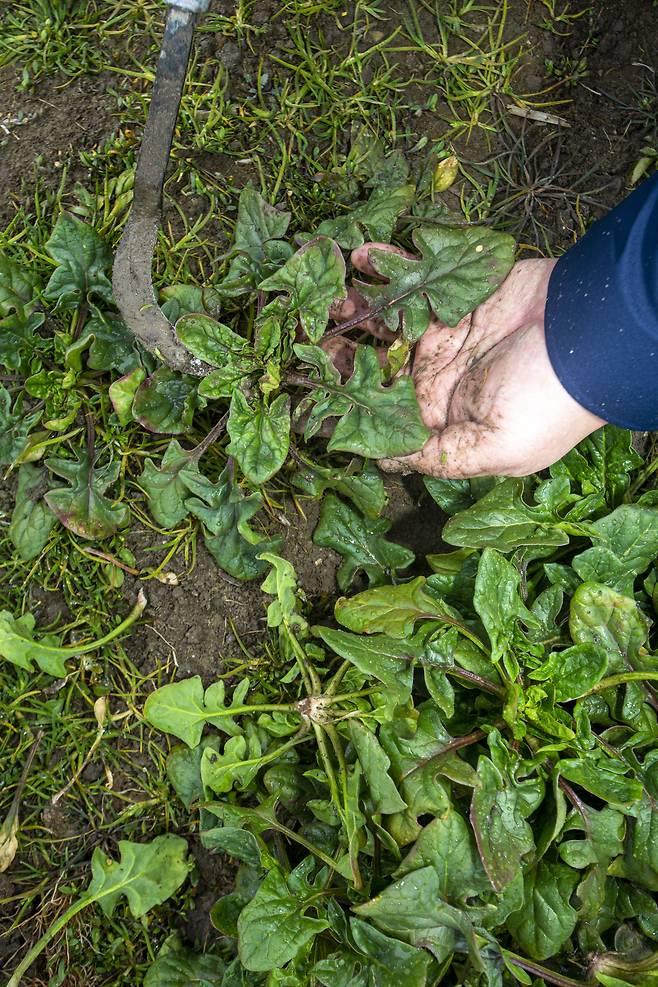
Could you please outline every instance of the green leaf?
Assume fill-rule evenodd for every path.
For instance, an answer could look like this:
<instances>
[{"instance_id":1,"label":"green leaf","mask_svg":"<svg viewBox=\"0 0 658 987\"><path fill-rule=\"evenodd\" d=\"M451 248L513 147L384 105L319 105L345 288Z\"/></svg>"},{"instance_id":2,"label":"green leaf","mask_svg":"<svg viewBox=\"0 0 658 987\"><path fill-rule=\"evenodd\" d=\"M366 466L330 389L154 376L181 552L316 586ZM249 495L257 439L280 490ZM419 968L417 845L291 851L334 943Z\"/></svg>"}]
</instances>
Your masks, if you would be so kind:
<instances>
[{"instance_id":1,"label":"green leaf","mask_svg":"<svg viewBox=\"0 0 658 987\"><path fill-rule=\"evenodd\" d=\"M229 706L225 702L225 686L223 681L217 682L204 691L201 676L195 676L190 678L163 686L148 696L144 709L144 717L153 727L176 736L191 748L197 747L201 740L204 724L209 723L230 736L237 736L242 731L231 715L231 710L242 707L249 684L249 679L243 679L234 691Z\"/></svg>"},{"instance_id":2,"label":"green leaf","mask_svg":"<svg viewBox=\"0 0 658 987\"><path fill-rule=\"evenodd\" d=\"M269 204L252 188L247 186L241 192L233 241L234 256L231 261L226 278L218 287L221 294L231 297L252 291L264 277L274 272L290 257L292 250L288 244L279 239L285 235L290 221L290 213L280 211Z\"/></svg>"},{"instance_id":3,"label":"green leaf","mask_svg":"<svg viewBox=\"0 0 658 987\"><path fill-rule=\"evenodd\" d=\"M538 620L526 607L520 596L520 573L504 556L492 549L484 549L478 567L473 600L474 607L481 619L491 642L491 657L493 662L497 662L508 653L515 641L519 620L530 627L538 625Z\"/></svg>"},{"instance_id":4,"label":"green leaf","mask_svg":"<svg viewBox=\"0 0 658 987\"><path fill-rule=\"evenodd\" d=\"M95 311L85 324L77 345L88 346L87 364L89 368L102 371L116 370L124 376L141 366L139 349L135 336L118 316L108 313Z\"/></svg>"},{"instance_id":5,"label":"green leaf","mask_svg":"<svg viewBox=\"0 0 658 987\"><path fill-rule=\"evenodd\" d=\"M37 276L27 265L18 263L3 253L0 257L0 319L14 313L23 323L31 313L37 302L37 293L39 281Z\"/></svg>"},{"instance_id":6,"label":"green leaf","mask_svg":"<svg viewBox=\"0 0 658 987\"><path fill-rule=\"evenodd\" d=\"M335 615L338 622L352 631L368 634L383 633L397 639L407 638L412 634L415 622L420 619L435 617L441 613L433 599L423 589L427 580L423 577L417 577L407 583L395 586L379 587L365 591L349 599L340 598L335 605Z\"/></svg>"},{"instance_id":7,"label":"green leaf","mask_svg":"<svg viewBox=\"0 0 658 987\"><path fill-rule=\"evenodd\" d=\"M397 879L427 866L433 867L439 880L439 894L442 899L455 903L463 903L469 897L486 887L486 879L469 828L460 814L451 806L424 827L413 846L393 875Z\"/></svg>"},{"instance_id":8,"label":"green leaf","mask_svg":"<svg viewBox=\"0 0 658 987\"><path fill-rule=\"evenodd\" d=\"M288 452L290 431L290 404L287 394L280 394L268 407L263 401L258 401L255 408L251 407L243 393L237 388L232 397L227 430L231 440L226 450L229 456L234 456L247 479L255 485L262 485L279 470L285 461Z\"/></svg>"},{"instance_id":9,"label":"green leaf","mask_svg":"<svg viewBox=\"0 0 658 987\"><path fill-rule=\"evenodd\" d=\"M150 457L145 460L143 471L139 479L139 484L146 494L149 512L157 524L166 529L173 528L188 515L189 509L184 502L188 494L188 488L181 475L183 471L193 476L198 473L198 467L193 458L193 450L184 450L176 439L171 439L158 468Z\"/></svg>"},{"instance_id":10,"label":"green leaf","mask_svg":"<svg viewBox=\"0 0 658 987\"><path fill-rule=\"evenodd\" d=\"M630 475L632 471L642 465L642 459L632 447L632 432L612 425L606 425L585 439L558 462L550 468L551 476L567 476L579 485L583 497L596 496L601 506L605 501L611 509L619 504L630 485Z\"/></svg>"},{"instance_id":11,"label":"green leaf","mask_svg":"<svg viewBox=\"0 0 658 987\"><path fill-rule=\"evenodd\" d=\"M384 889L378 896L354 909L357 914L372 921L385 932L411 944L427 948L440 962L454 950L458 938L473 942L473 934L468 917L461 911L441 899L439 878L433 867L426 867L412 872Z\"/></svg>"},{"instance_id":12,"label":"green leaf","mask_svg":"<svg viewBox=\"0 0 658 987\"><path fill-rule=\"evenodd\" d=\"M256 356L248 342L228 327L204 315L193 314L182 317L175 326L177 334L185 346L197 358L217 368L204 378L199 386L199 393L203 396L211 399L230 398L236 388L247 377L259 369Z\"/></svg>"},{"instance_id":13,"label":"green leaf","mask_svg":"<svg viewBox=\"0 0 658 987\"><path fill-rule=\"evenodd\" d=\"M363 244L365 240L362 230L364 227L370 241L389 243L398 217L409 208L414 198L415 186L408 183L395 189L375 188L367 202L359 203L346 214L333 219L325 220L315 232L314 236L327 236L338 242L343 249L351 250Z\"/></svg>"},{"instance_id":14,"label":"green leaf","mask_svg":"<svg viewBox=\"0 0 658 987\"><path fill-rule=\"evenodd\" d=\"M625 818L620 812L606 807L600 811L580 803L579 812L564 829L563 833L576 828L585 832L584 840L563 840L558 847L559 856L571 867L585 868L592 864L601 863L607 868L612 859L622 853L624 848Z\"/></svg>"},{"instance_id":15,"label":"green leaf","mask_svg":"<svg viewBox=\"0 0 658 987\"><path fill-rule=\"evenodd\" d=\"M57 264L45 290L46 297L56 302L58 308L71 311L95 297L107 303L112 303L112 290L109 276L112 266L112 257L107 245L93 228L71 216L62 212L45 247Z\"/></svg>"},{"instance_id":16,"label":"green leaf","mask_svg":"<svg viewBox=\"0 0 658 987\"><path fill-rule=\"evenodd\" d=\"M192 749L182 744L177 745L171 750L166 762L166 772L170 782L188 810L194 802L202 799L204 794L203 785L201 778L201 759L206 748L219 750L219 739L216 735L202 739L198 746Z\"/></svg>"},{"instance_id":17,"label":"green leaf","mask_svg":"<svg viewBox=\"0 0 658 987\"><path fill-rule=\"evenodd\" d=\"M0 319L0 363L10 370L25 373L29 372L31 358L35 353L41 341L41 337L35 336L36 330L42 326L45 321L45 314L41 312L36 312L24 317L14 311L5 317Z\"/></svg>"},{"instance_id":18,"label":"green leaf","mask_svg":"<svg viewBox=\"0 0 658 987\"><path fill-rule=\"evenodd\" d=\"M474 790L471 807L471 820L482 862L494 889L500 892L515 879L521 870L523 858L534 850L534 841L532 829L526 820L529 810L527 804L518 788L504 776L489 757L481 756L478 761L477 772L481 784Z\"/></svg>"},{"instance_id":19,"label":"green leaf","mask_svg":"<svg viewBox=\"0 0 658 987\"><path fill-rule=\"evenodd\" d=\"M121 860L115 861L98 847L94 851L91 863L93 878L84 896L90 901L98 903L106 917L111 917L120 897L126 896L131 914L136 918L141 918L155 906L162 903L174 894L187 878L189 867L187 856L187 842L179 836L167 834L155 838L151 843L141 844L120 840L118 846Z\"/></svg>"},{"instance_id":20,"label":"green leaf","mask_svg":"<svg viewBox=\"0 0 658 987\"><path fill-rule=\"evenodd\" d=\"M470 481L466 480L450 480L424 476L423 481L426 488L434 500L445 513L451 516L472 506L473 500Z\"/></svg>"},{"instance_id":21,"label":"green leaf","mask_svg":"<svg viewBox=\"0 0 658 987\"><path fill-rule=\"evenodd\" d=\"M658 509L634 504L625 504L592 524L594 545L573 558L572 567L584 581L596 582L608 585L627 596L632 596L635 577L646 570L658 555Z\"/></svg>"},{"instance_id":22,"label":"green leaf","mask_svg":"<svg viewBox=\"0 0 658 987\"><path fill-rule=\"evenodd\" d=\"M70 486L51 489L45 495L46 503L63 525L82 538L93 540L108 537L127 524L130 516L128 506L115 503L104 495L108 487L119 479L120 463L111 463L99 468L95 467L90 450L82 448L76 450L76 459L50 458L45 463L53 473L69 482Z\"/></svg>"},{"instance_id":23,"label":"green leaf","mask_svg":"<svg viewBox=\"0 0 658 987\"><path fill-rule=\"evenodd\" d=\"M610 874L631 881L654 892L658 892L658 814L653 800L643 793L641 801L633 807L633 819L628 819L624 851L611 865Z\"/></svg>"},{"instance_id":24,"label":"green leaf","mask_svg":"<svg viewBox=\"0 0 658 987\"><path fill-rule=\"evenodd\" d=\"M260 770L262 759L262 748L256 733L253 728L245 735L232 736L225 743L221 753L206 746L201 761L201 777L204 787L219 795L228 793L235 787L242 791L247 789Z\"/></svg>"},{"instance_id":25,"label":"green leaf","mask_svg":"<svg viewBox=\"0 0 658 987\"><path fill-rule=\"evenodd\" d=\"M589 758L560 759L556 771L568 781L581 787L616 808L627 809L642 798L643 787L640 781L623 776L628 770L627 766L611 759L597 761L593 756Z\"/></svg>"},{"instance_id":26,"label":"green leaf","mask_svg":"<svg viewBox=\"0 0 658 987\"><path fill-rule=\"evenodd\" d=\"M155 433L180 434L188 431L192 423L194 412L197 405L196 395L197 381L188 375L181 375L167 367L160 367L137 388L133 404L133 417L148 430Z\"/></svg>"},{"instance_id":27,"label":"green leaf","mask_svg":"<svg viewBox=\"0 0 658 987\"><path fill-rule=\"evenodd\" d=\"M448 520L443 530L443 538L449 544L462 547L479 548L491 547L503 552L509 552L521 546L558 546L568 544L568 535L558 527L560 520L554 513L543 506L529 507L523 500L524 481L519 478L509 478L498 484L488 493L474 504Z\"/></svg>"},{"instance_id":28,"label":"green leaf","mask_svg":"<svg viewBox=\"0 0 658 987\"><path fill-rule=\"evenodd\" d=\"M574 593L570 607L569 629L574 642L578 644L591 643L605 650L614 663L610 671L622 671L626 665L627 659L634 660L648 639L649 625L647 618L642 614L634 600L608 587L593 583L583 583Z\"/></svg>"},{"instance_id":29,"label":"green leaf","mask_svg":"<svg viewBox=\"0 0 658 987\"><path fill-rule=\"evenodd\" d=\"M508 274L513 264L515 244L511 237L488 228L469 227L457 228L443 226L417 228L411 236L422 259L411 259L394 253L373 249L369 250L369 258L376 271L389 282L384 285L358 284L359 290L376 305L387 305L382 315L389 328L397 331L401 317L404 337L412 341L419 339L428 327L432 310L447 326L454 326L494 292Z\"/></svg>"},{"instance_id":30,"label":"green leaf","mask_svg":"<svg viewBox=\"0 0 658 987\"><path fill-rule=\"evenodd\" d=\"M386 935L369 924L353 917L350 921L350 932L358 953L342 950L315 964L312 973L324 987L410 987L426 987L431 958L425 950L410 946Z\"/></svg>"},{"instance_id":31,"label":"green leaf","mask_svg":"<svg viewBox=\"0 0 658 987\"><path fill-rule=\"evenodd\" d=\"M293 477L293 484L304 492L314 497L320 497L329 488L342 496L351 500L354 504L366 517L375 518L381 516L387 502L387 496L382 478L374 463L366 461L360 474L354 471L359 460L352 460L343 472L339 473L332 469L314 464L302 463Z\"/></svg>"},{"instance_id":32,"label":"green leaf","mask_svg":"<svg viewBox=\"0 0 658 987\"><path fill-rule=\"evenodd\" d=\"M13 408L10 394L4 386L0 383L0 465L12 465L25 449L29 432L41 418L41 411L23 411L21 395L17 398Z\"/></svg>"},{"instance_id":33,"label":"green leaf","mask_svg":"<svg viewBox=\"0 0 658 987\"><path fill-rule=\"evenodd\" d=\"M394 577L397 570L406 568L413 563L415 556L410 550L386 540L383 536L391 527L391 522L385 518L367 520L358 515L354 510L333 494L329 494L324 498L318 523L313 534L313 543L319 546L332 549L342 555L344 560L337 573L338 585L343 592L347 589L358 572L363 571L367 577L370 585L379 585Z\"/></svg>"},{"instance_id":34,"label":"green leaf","mask_svg":"<svg viewBox=\"0 0 658 987\"><path fill-rule=\"evenodd\" d=\"M203 522L206 547L222 569L236 578L244 580L257 578L263 574L268 564L259 559L261 552L279 552L282 540L280 536L269 539L250 528L249 522L258 512L262 505L262 497L257 492L245 497L238 484L234 483L232 465L228 463L215 484L197 472L185 470L180 474L180 483L186 487L188 492L196 495L185 500L184 508Z\"/></svg>"},{"instance_id":35,"label":"green leaf","mask_svg":"<svg viewBox=\"0 0 658 987\"><path fill-rule=\"evenodd\" d=\"M579 916L569 902L580 877L570 868L558 863L550 863L543 859L524 875L524 903L522 908L508 917L507 926L511 934L519 944L522 952L537 960L544 960L556 955L574 930Z\"/></svg>"},{"instance_id":36,"label":"green leaf","mask_svg":"<svg viewBox=\"0 0 658 987\"><path fill-rule=\"evenodd\" d=\"M384 634L378 634L369 638L339 630L319 626L313 628L314 633L320 637L336 654L349 661L367 677L374 677L384 685L391 696L399 703L405 703L410 696L413 678L413 659L419 656L420 650L418 646L410 642L397 640Z\"/></svg>"},{"instance_id":37,"label":"green leaf","mask_svg":"<svg viewBox=\"0 0 658 987\"><path fill-rule=\"evenodd\" d=\"M537 669L529 673L529 678L544 682L548 681L553 688L555 702L561 703L578 698L586 693L605 676L608 666L608 659L605 649L590 643L586 643L567 648L560 652L555 652Z\"/></svg>"},{"instance_id":38,"label":"green leaf","mask_svg":"<svg viewBox=\"0 0 658 987\"><path fill-rule=\"evenodd\" d=\"M108 392L115 413L121 425L125 427L133 420L132 409L135 393L146 377L146 371L140 366L128 374L114 381L109 385Z\"/></svg>"},{"instance_id":39,"label":"green leaf","mask_svg":"<svg viewBox=\"0 0 658 987\"><path fill-rule=\"evenodd\" d=\"M390 814L403 811L408 807L400 796L394 783L388 773L390 761L378 741L374 733L357 720L349 721L349 735L362 768L373 804L375 813Z\"/></svg>"},{"instance_id":40,"label":"green leaf","mask_svg":"<svg viewBox=\"0 0 658 987\"><path fill-rule=\"evenodd\" d=\"M325 919L309 917L305 913L311 905L311 898L317 900L315 889L310 894L297 884L294 891L290 883L299 866L288 881L280 870L274 869L265 877L256 894L241 912L238 922L239 939L238 946L240 960L247 970L264 971L280 968L290 961L308 941L330 926Z\"/></svg>"},{"instance_id":41,"label":"green leaf","mask_svg":"<svg viewBox=\"0 0 658 987\"><path fill-rule=\"evenodd\" d=\"M25 561L29 561L37 557L47 542L51 531L57 520L52 512L44 502L43 498L48 485L46 470L27 463L19 468L15 505L12 514L8 532L11 541L20 557Z\"/></svg>"},{"instance_id":42,"label":"green leaf","mask_svg":"<svg viewBox=\"0 0 658 987\"><path fill-rule=\"evenodd\" d=\"M55 677L64 678L67 674L59 638L52 635L46 635L39 641L34 638L35 619L32 614L27 613L15 619L10 612L3 610L0 613L0 655L12 663L28 671L33 671L34 660L42 670Z\"/></svg>"},{"instance_id":43,"label":"green leaf","mask_svg":"<svg viewBox=\"0 0 658 987\"><path fill-rule=\"evenodd\" d=\"M149 968L144 979L144 987L223 987L226 966L220 955L209 953L198 954L183 945L178 934L174 933L165 940L154 962Z\"/></svg>"},{"instance_id":44,"label":"green leaf","mask_svg":"<svg viewBox=\"0 0 658 987\"><path fill-rule=\"evenodd\" d=\"M308 628L307 620L300 614L301 603L304 598L297 585L295 570L290 562L278 556L268 552L262 552L260 558L270 564L272 568L261 585L261 589L266 593L276 597L269 605L267 611L267 627L275 628L283 626L294 630L298 635L305 636Z\"/></svg>"},{"instance_id":45,"label":"green leaf","mask_svg":"<svg viewBox=\"0 0 658 987\"><path fill-rule=\"evenodd\" d=\"M290 308L299 317L303 330L312 342L319 340L326 330L330 307L333 302L346 297L345 283L345 263L338 245L328 237L317 237L305 245L288 260L285 265L259 285L259 291L286 291L290 297Z\"/></svg>"},{"instance_id":46,"label":"green leaf","mask_svg":"<svg viewBox=\"0 0 658 987\"><path fill-rule=\"evenodd\" d=\"M307 400L316 405L309 417L305 432L307 440L315 433L324 419L330 416L341 416L327 447L329 451L340 450L375 459L401 455L420 450L431 434L422 422L414 386L410 376L401 377L389 386L384 386L381 370L375 349L368 346L358 346L355 354L354 373L344 385L339 385L337 372L324 352L317 347L296 344L295 352L301 360L317 368L320 373L320 384Z\"/></svg>"}]
</instances>

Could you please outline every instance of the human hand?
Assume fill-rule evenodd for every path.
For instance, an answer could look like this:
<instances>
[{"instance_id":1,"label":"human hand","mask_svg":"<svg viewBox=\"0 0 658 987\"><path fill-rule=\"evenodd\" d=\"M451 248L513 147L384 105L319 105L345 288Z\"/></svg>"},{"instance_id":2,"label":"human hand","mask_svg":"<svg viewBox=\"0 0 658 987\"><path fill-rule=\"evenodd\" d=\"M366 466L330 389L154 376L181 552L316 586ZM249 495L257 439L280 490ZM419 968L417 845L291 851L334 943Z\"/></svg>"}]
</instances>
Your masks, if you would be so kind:
<instances>
[{"instance_id":1,"label":"human hand","mask_svg":"<svg viewBox=\"0 0 658 987\"><path fill-rule=\"evenodd\" d=\"M544 336L544 313L550 275L556 261L548 259L518 261L501 287L453 329L434 319L416 347L411 368L422 417L434 434L419 453L379 463L385 470L395 472L419 472L443 478L464 478L487 475L523 476L551 465L604 422L577 403L563 387L550 364ZM359 271L372 277L378 277L368 258L370 249L397 249L383 244L366 244L352 252L352 262ZM337 322L353 318L364 304L353 291L332 313ZM360 324L383 340L390 340L391 333L372 317ZM333 347L335 360L340 359L336 339L327 343ZM349 363L349 349L341 355Z\"/></svg>"}]
</instances>

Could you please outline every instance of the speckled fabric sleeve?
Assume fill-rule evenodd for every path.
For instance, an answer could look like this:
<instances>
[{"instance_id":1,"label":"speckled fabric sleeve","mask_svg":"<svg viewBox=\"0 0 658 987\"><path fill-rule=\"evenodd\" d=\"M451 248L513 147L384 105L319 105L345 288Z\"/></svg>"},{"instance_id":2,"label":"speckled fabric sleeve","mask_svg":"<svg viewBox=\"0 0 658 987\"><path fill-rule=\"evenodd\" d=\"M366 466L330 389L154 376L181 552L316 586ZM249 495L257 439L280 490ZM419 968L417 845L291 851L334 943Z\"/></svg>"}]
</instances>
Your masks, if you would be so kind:
<instances>
[{"instance_id":1,"label":"speckled fabric sleeve","mask_svg":"<svg viewBox=\"0 0 658 987\"><path fill-rule=\"evenodd\" d=\"M584 407L609 422L632 429L658 429L658 173L643 183L604 218L593 224L584 237L560 258L550 278L545 316L546 339L550 360L565 389Z\"/></svg>"}]
</instances>

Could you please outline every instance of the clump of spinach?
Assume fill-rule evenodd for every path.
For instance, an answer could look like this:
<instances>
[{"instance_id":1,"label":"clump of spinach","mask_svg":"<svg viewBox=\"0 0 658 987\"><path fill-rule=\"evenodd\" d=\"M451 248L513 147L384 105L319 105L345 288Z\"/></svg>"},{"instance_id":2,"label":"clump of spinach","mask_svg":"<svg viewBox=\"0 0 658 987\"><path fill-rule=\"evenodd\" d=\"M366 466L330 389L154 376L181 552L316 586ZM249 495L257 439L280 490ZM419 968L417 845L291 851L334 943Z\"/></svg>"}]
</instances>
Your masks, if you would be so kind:
<instances>
[{"instance_id":1,"label":"clump of spinach","mask_svg":"<svg viewBox=\"0 0 658 987\"><path fill-rule=\"evenodd\" d=\"M638 459L627 432L606 426L553 467L548 478L426 482L430 493L451 515L443 534L454 550L428 557L433 574L393 583L383 576L371 588L335 603L335 625L310 626L291 563L267 552L268 624L291 663L277 702L267 701L244 679L229 693L221 681L204 690L199 677L170 682L150 695L143 714L149 723L184 742L171 751L167 769L172 785L195 816L203 846L240 862L235 889L211 908L214 927L236 945L231 967L169 941L149 971L148 987L163 987L177 954L186 971L219 986L238 983L303 987L428 987L435 984L498 987L506 984L625 987L658 983L658 811L658 660L653 652L658 548L658 511L654 492L636 494Z\"/></svg>"},{"instance_id":2,"label":"clump of spinach","mask_svg":"<svg viewBox=\"0 0 658 987\"><path fill-rule=\"evenodd\" d=\"M200 379L173 371L139 345L114 308L110 279L113 257L97 231L71 215L60 214L46 247L51 276L44 281L11 256L0 257L0 361L10 372L8 386L0 386L0 464L18 470L18 490L9 535L19 556L28 562L42 554L58 521L81 539L107 539L130 523L124 478L142 494L155 525L171 530L191 515L199 519L209 551L229 576L245 580L264 575L258 554L279 548L279 540L250 525L263 502L262 488L287 462L295 474L303 445L319 434L331 434L325 451L335 455L326 485L350 499L349 482L336 488L347 454L374 459L417 451L428 438L410 376L394 378L391 363L382 369L373 346L354 341L354 367L340 375L329 356L328 338L354 329L354 320L329 328L330 306L346 297L350 278L349 251L369 238L388 244L402 233L416 244L419 260L373 251L371 260L386 281L382 286L354 282L369 309L402 334L396 362L401 363L427 327L432 309L451 326L495 290L510 270L515 245L509 236L489 229L455 225L442 207L423 201L399 152L387 155L371 141L354 167L346 212L311 231L289 230L291 214L271 206L251 187L244 188L238 205L232 248L209 286L173 285L162 290L161 303L182 342L206 373ZM172 437L165 450L129 465L117 455L124 431L136 423L154 435ZM331 544L344 540L344 527L365 524L337 495L324 509L321 537ZM202 455L219 442L229 462L213 483L201 470ZM378 528L378 560L364 567L371 581L383 569L407 566L399 551L389 560ZM202 421L208 437L191 449L183 437ZM321 484L322 469L305 459L300 472ZM341 571L344 586L362 564L356 557ZM353 477L352 490L374 486L364 473L362 480Z\"/></svg>"}]
</instances>

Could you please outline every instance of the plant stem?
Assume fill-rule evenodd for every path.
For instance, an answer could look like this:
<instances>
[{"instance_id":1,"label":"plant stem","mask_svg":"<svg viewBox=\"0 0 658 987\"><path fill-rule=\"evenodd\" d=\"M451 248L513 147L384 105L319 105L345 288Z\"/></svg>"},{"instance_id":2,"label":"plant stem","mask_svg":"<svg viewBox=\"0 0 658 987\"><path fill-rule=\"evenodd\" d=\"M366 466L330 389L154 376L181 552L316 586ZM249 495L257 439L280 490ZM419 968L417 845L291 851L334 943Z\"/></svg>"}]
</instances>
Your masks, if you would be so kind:
<instances>
[{"instance_id":1,"label":"plant stem","mask_svg":"<svg viewBox=\"0 0 658 987\"><path fill-rule=\"evenodd\" d=\"M190 462L198 462L202 456L224 431L229 416L227 411L220 419L200 443L190 451Z\"/></svg>"},{"instance_id":2,"label":"plant stem","mask_svg":"<svg viewBox=\"0 0 658 987\"><path fill-rule=\"evenodd\" d=\"M140 589L136 603L128 616L122 622L101 638L84 645L61 647L47 645L41 642L37 642L40 651L45 651L49 654L60 656L64 658L77 656L91 652L109 643L118 637L137 620L145 608L147 601L145 594Z\"/></svg>"},{"instance_id":3,"label":"plant stem","mask_svg":"<svg viewBox=\"0 0 658 987\"><path fill-rule=\"evenodd\" d=\"M631 682L658 681L658 672L642 671L633 671L619 674L603 679L585 693L583 694L582 698L601 692L609 688L613 688L619 685Z\"/></svg>"},{"instance_id":4,"label":"plant stem","mask_svg":"<svg viewBox=\"0 0 658 987\"><path fill-rule=\"evenodd\" d=\"M73 917L95 899L88 897L82 897L71 905L47 930L44 934L30 950L18 966L7 983L6 987L18 987L21 979L35 960L42 952L48 944L65 926Z\"/></svg>"},{"instance_id":5,"label":"plant stem","mask_svg":"<svg viewBox=\"0 0 658 987\"><path fill-rule=\"evenodd\" d=\"M527 959L507 950L502 950L503 954L509 962L532 974L537 976L558 987L587 987L586 982L575 980L546 968L539 964Z\"/></svg>"},{"instance_id":6,"label":"plant stem","mask_svg":"<svg viewBox=\"0 0 658 987\"><path fill-rule=\"evenodd\" d=\"M480 676L465 669L458 668L455 666L425 666L428 667L435 667L449 675L453 675L478 686L484 690L503 698L507 695L504 686L499 686Z\"/></svg>"},{"instance_id":7,"label":"plant stem","mask_svg":"<svg viewBox=\"0 0 658 987\"><path fill-rule=\"evenodd\" d=\"M439 751L421 760L401 776L400 783L417 771L422 769L431 763L462 748L466 747L485 739L488 733L481 728L469 734L462 737L456 738ZM493 724L493 729L498 729L504 726L504 721L500 720Z\"/></svg>"}]
</instances>

